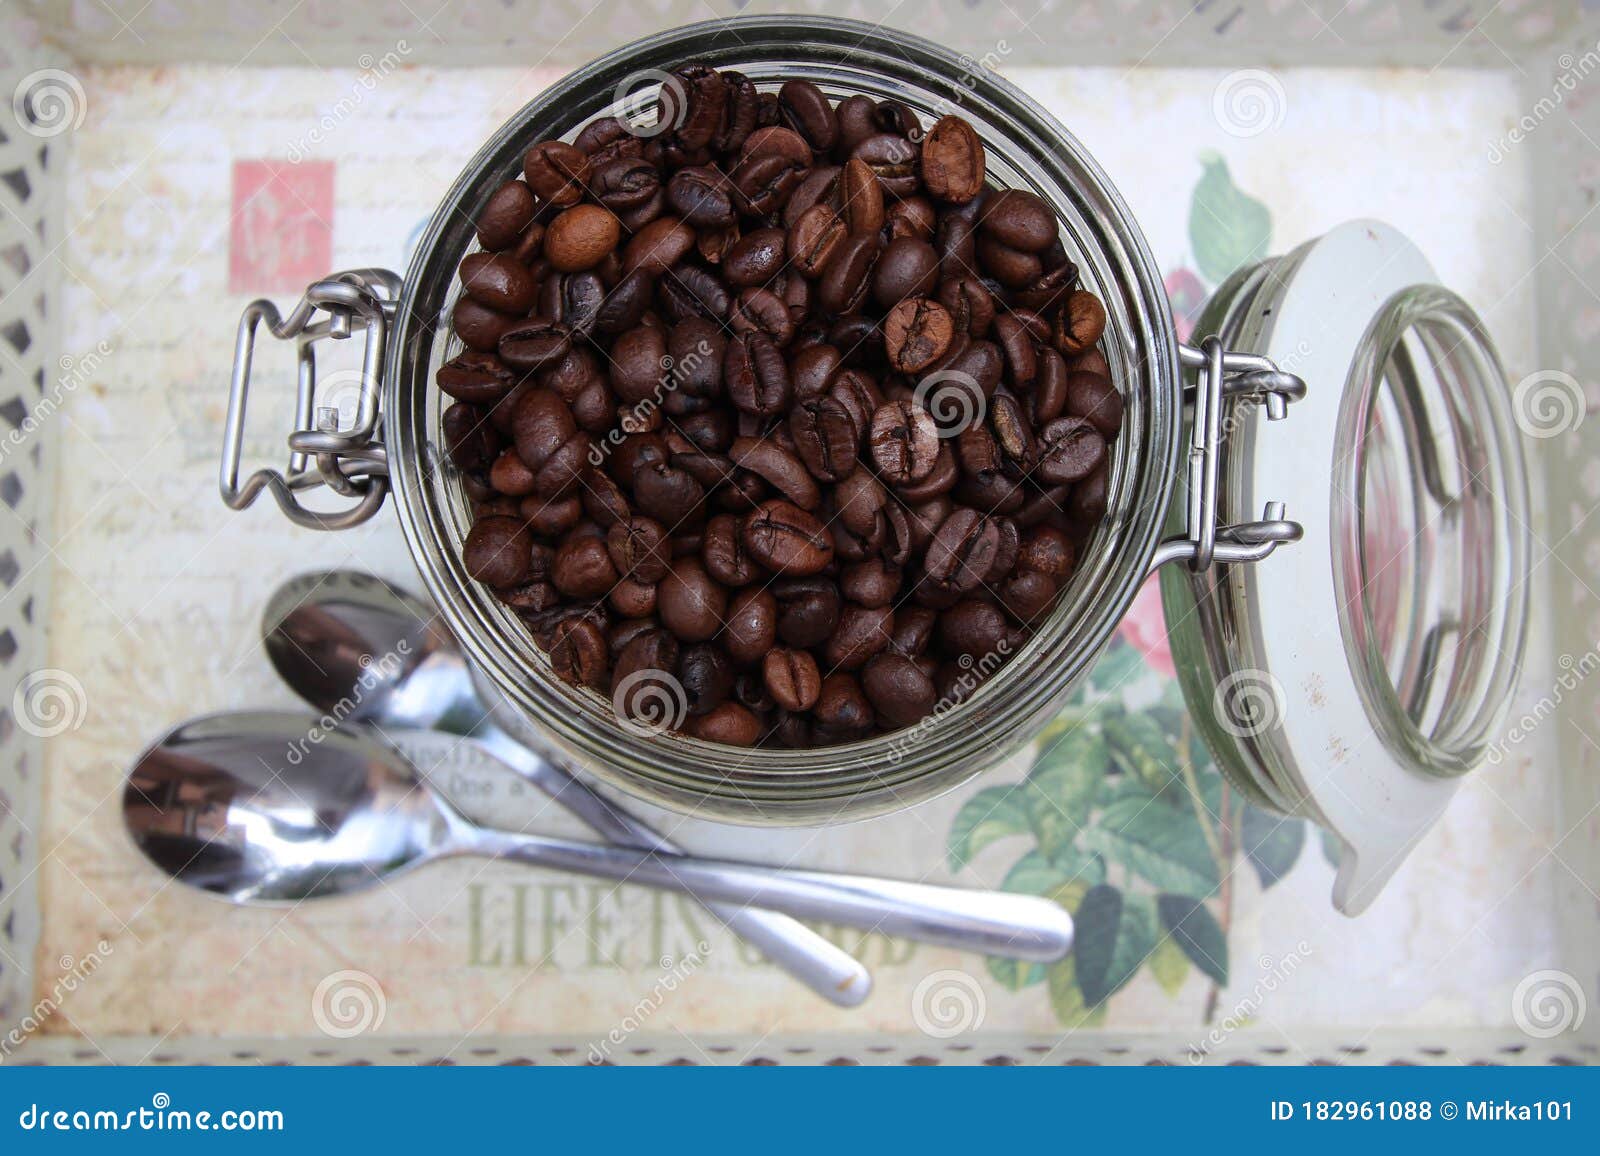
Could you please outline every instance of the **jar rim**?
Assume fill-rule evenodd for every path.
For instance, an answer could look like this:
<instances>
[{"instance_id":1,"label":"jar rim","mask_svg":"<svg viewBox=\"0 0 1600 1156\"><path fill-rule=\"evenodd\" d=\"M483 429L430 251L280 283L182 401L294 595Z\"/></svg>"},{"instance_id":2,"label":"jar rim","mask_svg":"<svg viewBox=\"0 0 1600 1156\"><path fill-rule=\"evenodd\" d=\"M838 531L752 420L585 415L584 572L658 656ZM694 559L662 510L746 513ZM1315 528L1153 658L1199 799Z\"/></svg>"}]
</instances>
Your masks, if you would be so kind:
<instances>
[{"instance_id":1,"label":"jar rim","mask_svg":"<svg viewBox=\"0 0 1600 1156\"><path fill-rule=\"evenodd\" d=\"M1109 640L1145 577L1162 531L1178 468L1182 401L1177 337L1155 259L1125 202L1087 150L1038 103L989 69L916 36L832 16L740 16L662 32L619 49L558 81L507 121L465 168L431 220L408 269L396 323L396 350L386 369L384 408L395 507L427 591L458 638L500 722L524 741L651 801L746 823L812 823L884 813L944 792L999 761L1042 728ZM1063 222L1068 250L1108 309L1106 354L1128 403L1128 422L1115 448L1107 514L1049 620L972 697L940 717L935 740L905 751L905 730L842 745L801 750L736 748L673 735L643 738L611 716L611 704L557 681L512 613L466 575L459 558L462 506L437 443L437 399L431 375L445 341L454 268L471 243L471 222L501 174L514 172L523 150L536 140L567 135L622 102L634 77L660 74L689 60L742 70L764 89L792 74L833 81L876 96L903 99L921 115L958 110L977 125L998 165L1046 197ZM740 779L751 774L796 786L793 798L753 798Z\"/></svg>"}]
</instances>

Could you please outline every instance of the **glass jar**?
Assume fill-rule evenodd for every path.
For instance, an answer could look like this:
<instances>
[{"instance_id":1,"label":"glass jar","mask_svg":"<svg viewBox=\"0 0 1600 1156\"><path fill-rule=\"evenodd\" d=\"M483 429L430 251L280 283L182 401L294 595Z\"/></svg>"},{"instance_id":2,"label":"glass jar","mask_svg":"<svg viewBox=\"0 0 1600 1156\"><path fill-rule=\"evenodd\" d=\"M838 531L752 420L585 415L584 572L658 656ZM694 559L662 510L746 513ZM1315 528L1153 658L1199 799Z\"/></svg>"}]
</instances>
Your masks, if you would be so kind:
<instances>
[{"instance_id":1,"label":"glass jar","mask_svg":"<svg viewBox=\"0 0 1600 1156\"><path fill-rule=\"evenodd\" d=\"M678 29L630 45L566 77L519 112L480 151L441 201L403 282L379 270L357 271L317 283L287 319L266 302L254 302L241 322L222 471L223 498L238 508L268 489L295 522L332 529L366 518L390 494L427 591L460 643L498 723L528 745L629 792L674 809L757 824L814 824L879 814L929 798L987 770L1038 733L1104 649L1147 574L1167 563L1193 577L1167 583L1182 622L1220 613L1209 584L1231 581L1301 532L1268 486L1240 488L1230 462L1270 439L1260 419L1282 420L1306 389L1300 378L1277 369L1259 332L1216 316L1228 342L1211 338L1198 349L1179 344L1156 262L1123 200L1081 144L1034 101L982 66L914 36L852 21L787 14L744 17ZM810 750L740 749L642 729L618 718L607 700L559 681L515 614L466 574L460 556L471 513L443 451L435 370L459 349L448 329L459 261L475 244L473 221L495 186L520 172L523 152L539 139L572 138L583 124L606 114L637 121L647 92L688 60L742 72L764 91L805 76L835 97L855 93L904 102L926 123L953 111L969 120L986 144L990 177L999 185L1029 188L1052 205L1084 284L1105 302L1109 316L1102 347L1126 403L1125 425L1113 448L1107 517L1084 548L1076 571L1046 623L967 700L911 729L865 741ZM261 471L239 486L239 459L252 338L262 320L279 336L300 338L301 386L288 473ZM348 430L315 405L314 341L365 330L367 360L356 421ZM1206 697L1237 665L1228 624L1179 647L1188 692ZM356 500L356 506L331 515L307 510L296 494L321 482ZM1299 800L1252 784L1252 797L1291 810ZM1270 277L1232 283L1245 297ZM1241 780L1267 771L1235 761Z\"/></svg>"}]
</instances>

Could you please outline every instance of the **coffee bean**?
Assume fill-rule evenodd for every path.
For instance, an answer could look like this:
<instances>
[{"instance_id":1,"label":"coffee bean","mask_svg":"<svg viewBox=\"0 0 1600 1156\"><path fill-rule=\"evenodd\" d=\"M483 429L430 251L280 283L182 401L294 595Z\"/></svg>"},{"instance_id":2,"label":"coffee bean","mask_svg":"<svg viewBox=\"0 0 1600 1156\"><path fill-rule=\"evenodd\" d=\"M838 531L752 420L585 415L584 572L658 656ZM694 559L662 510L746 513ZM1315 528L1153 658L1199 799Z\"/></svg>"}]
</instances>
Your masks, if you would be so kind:
<instances>
[{"instance_id":1,"label":"coffee bean","mask_svg":"<svg viewBox=\"0 0 1600 1156\"><path fill-rule=\"evenodd\" d=\"M475 300L487 308L510 314L525 314L533 306L537 293L537 283L526 266L510 255L481 252L471 255L462 262L460 270L464 290Z\"/></svg>"},{"instance_id":2,"label":"coffee bean","mask_svg":"<svg viewBox=\"0 0 1600 1156\"><path fill-rule=\"evenodd\" d=\"M663 625L683 642L702 642L715 637L722 628L727 608L727 593L706 571L697 558L681 558L675 560L658 585L658 610Z\"/></svg>"},{"instance_id":3,"label":"coffee bean","mask_svg":"<svg viewBox=\"0 0 1600 1156\"><path fill-rule=\"evenodd\" d=\"M722 262L723 275L730 284L742 287L763 285L782 269L787 254L785 230L774 228L762 228L747 233L729 249Z\"/></svg>"},{"instance_id":4,"label":"coffee bean","mask_svg":"<svg viewBox=\"0 0 1600 1156\"><path fill-rule=\"evenodd\" d=\"M815 574L832 562L834 543L826 528L814 516L788 501L773 500L760 504L744 521L745 548L758 563L777 573L798 576Z\"/></svg>"},{"instance_id":5,"label":"coffee bean","mask_svg":"<svg viewBox=\"0 0 1600 1156\"><path fill-rule=\"evenodd\" d=\"M811 148L819 152L827 152L833 149L838 140L838 123L834 109L820 89L810 81L792 78L784 83L777 94L780 112L786 124L805 138Z\"/></svg>"},{"instance_id":6,"label":"coffee bean","mask_svg":"<svg viewBox=\"0 0 1600 1156\"><path fill-rule=\"evenodd\" d=\"M688 713L692 716L704 716L726 702L733 690L735 672L732 664L723 650L712 644L703 643L683 647L679 662L678 679L685 693L688 705Z\"/></svg>"},{"instance_id":7,"label":"coffee bean","mask_svg":"<svg viewBox=\"0 0 1600 1156\"><path fill-rule=\"evenodd\" d=\"M530 370L552 365L566 357L571 348L571 334L566 326L548 320L534 319L509 326L503 331L498 343L498 351L501 358L512 367Z\"/></svg>"},{"instance_id":8,"label":"coffee bean","mask_svg":"<svg viewBox=\"0 0 1600 1156\"><path fill-rule=\"evenodd\" d=\"M1085 290L1080 290L1069 295L1058 316L1054 336L1056 346L1065 356L1081 353L1093 347L1103 334L1107 321L1106 309L1099 298Z\"/></svg>"},{"instance_id":9,"label":"coffee bean","mask_svg":"<svg viewBox=\"0 0 1600 1156\"><path fill-rule=\"evenodd\" d=\"M971 591L980 585L991 572L1001 541L1000 529L994 519L975 510L963 507L956 510L940 525L928 547L924 568L929 578L942 585L963 593Z\"/></svg>"},{"instance_id":10,"label":"coffee bean","mask_svg":"<svg viewBox=\"0 0 1600 1156\"><path fill-rule=\"evenodd\" d=\"M560 207L575 205L580 201L590 174L590 158L574 146L560 141L546 141L532 146L524 156L524 173L529 187L545 203Z\"/></svg>"},{"instance_id":11,"label":"coffee bean","mask_svg":"<svg viewBox=\"0 0 1600 1156\"><path fill-rule=\"evenodd\" d=\"M1103 437L1109 440L1114 439L1120 430L1124 414L1124 400L1107 376L1091 373L1073 372L1067 374L1065 386L1065 409L1068 414L1087 419Z\"/></svg>"},{"instance_id":12,"label":"coffee bean","mask_svg":"<svg viewBox=\"0 0 1600 1156\"><path fill-rule=\"evenodd\" d=\"M940 265L932 244L919 237L901 237L890 242L884 249L874 271L873 292L875 301L881 309L892 309L904 299L925 297L936 290Z\"/></svg>"},{"instance_id":13,"label":"coffee bean","mask_svg":"<svg viewBox=\"0 0 1600 1156\"><path fill-rule=\"evenodd\" d=\"M1040 431L1040 458L1036 473L1042 480L1051 484L1073 482L1088 476L1106 457L1106 445L1102 436L1087 419L1079 417L1063 417L1051 422Z\"/></svg>"},{"instance_id":14,"label":"coffee bean","mask_svg":"<svg viewBox=\"0 0 1600 1156\"><path fill-rule=\"evenodd\" d=\"M954 336L954 323L948 311L936 301L921 296L901 301L891 309L884 321L885 350L892 367L904 373L915 373L929 366L946 352Z\"/></svg>"},{"instance_id":15,"label":"coffee bean","mask_svg":"<svg viewBox=\"0 0 1600 1156\"><path fill-rule=\"evenodd\" d=\"M877 234L885 221L884 190L877 176L865 160L853 158L844 165L840 178L841 211L850 233L854 235Z\"/></svg>"},{"instance_id":16,"label":"coffee bean","mask_svg":"<svg viewBox=\"0 0 1600 1156\"><path fill-rule=\"evenodd\" d=\"M656 583L665 575L670 559L667 530L662 524L648 517L636 515L611 525L606 537L606 547L612 562L618 573L644 583Z\"/></svg>"},{"instance_id":17,"label":"coffee bean","mask_svg":"<svg viewBox=\"0 0 1600 1156\"><path fill-rule=\"evenodd\" d=\"M828 742L847 742L865 737L873 727L874 719L871 705L854 675L844 672L834 672L824 678L813 713L816 724L815 733L818 739Z\"/></svg>"},{"instance_id":18,"label":"coffee bean","mask_svg":"<svg viewBox=\"0 0 1600 1156\"><path fill-rule=\"evenodd\" d=\"M748 708L736 702L725 702L703 716L691 718L685 728L687 734L705 741L744 747L753 746L761 736L763 728L760 719Z\"/></svg>"},{"instance_id":19,"label":"coffee bean","mask_svg":"<svg viewBox=\"0 0 1600 1156\"><path fill-rule=\"evenodd\" d=\"M930 195L940 200L962 203L972 200L983 188L985 177L985 159L983 147L975 131L967 121L954 115L947 115L937 121L924 139L921 154L922 182ZM1053 238L1055 223L1052 218L1050 225Z\"/></svg>"},{"instance_id":20,"label":"coffee bean","mask_svg":"<svg viewBox=\"0 0 1600 1156\"><path fill-rule=\"evenodd\" d=\"M833 314L848 314L857 311L871 287L873 273L881 251L876 233L854 233L836 246L820 277L818 285L818 299L823 308Z\"/></svg>"},{"instance_id":21,"label":"coffee bean","mask_svg":"<svg viewBox=\"0 0 1600 1156\"><path fill-rule=\"evenodd\" d=\"M808 651L791 648L777 648L768 652L763 659L762 670L765 687L777 705L788 711L808 711L816 702L821 692L822 676L815 659Z\"/></svg>"},{"instance_id":22,"label":"coffee bean","mask_svg":"<svg viewBox=\"0 0 1600 1156\"><path fill-rule=\"evenodd\" d=\"M935 469L940 449L938 429L929 413L910 400L885 403L873 414L870 431L871 454L880 474L891 486L914 482L926 477Z\"/></svg>"},{"instance_id":23,"label":"coffee bean","mask_svg":"<svg viewBox=\"0 0 1600 1156\"><path fill-rule=\"evenodd\" d=\"M728 587L737 588L749 585L761 577L761 570L745 548L741 518L733 514L719 514L708 522L702 539L701 556L707 572L718 582Z\"/></svg>"},{"instance_id":24,"label":"coffee bean","mask_svg":"<svg viewBox=\"0 0 1600 1156\"><path fill-rule=\"evenodd\" d=\"M734 663L747 666L759 663L772 648L778 633L779 609L774 593L759 587L748 587L735 594L728 607L726 623L720 640Z\"/></svg>"},{"instance_id":25,"label":"coffee bean","mask_svg":"<svg viewBox=\"0 0 1600 1156\"><path fill-rule=\"evenodd\" d=\"M837 482L854 471L857 462L859 435L854 421L842 405L828 397L819 397L798 404L789 412L788 429L798 457L812 477L824 483Z\"/></svg>"},{"instance_id":26,"label":"coffee bean","mask_svg":"<svg viewBox=\"0 0 1600 1156\"><path fill-rule=\"evenodd\" d=\"M572 272L591 268L615 250L621 238L621 225L613 213L597 205L581 204L566 210L549 223L544 240L544 254L557 271Z\"/></svg>"},{"instance_id":27,"label":"coffee bean","mask_svg":"<svg viewBox=\"0 0 1600 1156\"><path fill-rule=\"evenodd\" d=\"M888 647L894 626L894 610L889 607L867 607L846 603L841 610L837 627L825 646L825 660L831 669L850 671L859 670L874 656Z\"/></svg>"},{"instance_id":28,"label":"coffee bean","mask_svg":"<svg viewBox=\"0 0 1600 1156\"><path fill-rule=\"evenodd\" d=\"M812 206L803 213L790 228L785 241L786 251L790 254L794 268L806 277L815 278L821 274L847 235L847 225L829 205L820 203Z\"/></svg>"},{"instance_id":29,"label":"coffee bean","mask_svg":"<svg viewBox=\"0 0 1600 1156\"><path fill-rule=\"evenodd\" d=\"M491 586L502 588L513 587L526 580L530 570L533 541L532 536L519 519L513 517L492 516L477 520L469 531L463 551L463 564L472 577Z\"/></svg>"},{"instance_id":30,"label":"coffee bean","mask_svg":"<svg viewBox=\"0 0 1600 1156\"><path fill-rule=\"evenodd\" d=\"M565 620L555 628L549 653L552 667L557 676L569 683L598 689L606 686L609 672L609 651L606 640L599 626L589 618Z\"/></svg>"},{"instance_id":31,"label":"coffee bean","mask_svg":"<svg viewBox=\"0 0 1600 1156\"><path fill-rule=\"evenodd\" d=\"M789 370L778 347L767 334L757 331L745 331L737 334L727 343L723 361L723 376L729 398L737 408L746 413L761 417L772 417L781 413L788 407L792 392Z\"/></svg>"},{"instance_id":32,"label":"coffee bean","mask_svg":"<svg viewBox=\"0 0 1600 1156\"><path fill-rule=\"evenodd\" d=\"M441 390L453 398L476 405L491 405L508 396L523 376L492 354L475 351L469 351L442 365L437 372L435 379Z\"/></svg>"},{"instance_id":33,"label":"coffee bean","mask_svg":"<svg viewBox=\"0 0 1600 1156\"><path fill-rule=\"evenodd\" d=\"M501 185L491 195L476 219L477 240L485 250L494 251L510 248L515 245L523 231L532 222L538 202L531 189L523 181L511 180Z\"/></svg>"},{"instance_id":34,"label":"coffee bean","mask_svg":"<svg viewBox=\"0 0 1600 1156\"><path fill-rule=\"evenodd\" d=\"M1019 189L1004 189L988 197L981 213L980 230L1001 245L1030 254L1037 253L1047 248L1058 238L1058 228L1056 218L1049 205L1035 193Z\"/></svg>"},{"instance_id":35,"label":"coffee bean","mask_svg":"<svg viewBox=\"0 0 1600 1156\"><path fill-rule=\"evenodd\" d=\"M909 658L896 654L879 654L866 664L861 676L862 688L878 715L894 727L909 726L932 713L937 697L933 681Z\"/></svg>"}]
</instances>

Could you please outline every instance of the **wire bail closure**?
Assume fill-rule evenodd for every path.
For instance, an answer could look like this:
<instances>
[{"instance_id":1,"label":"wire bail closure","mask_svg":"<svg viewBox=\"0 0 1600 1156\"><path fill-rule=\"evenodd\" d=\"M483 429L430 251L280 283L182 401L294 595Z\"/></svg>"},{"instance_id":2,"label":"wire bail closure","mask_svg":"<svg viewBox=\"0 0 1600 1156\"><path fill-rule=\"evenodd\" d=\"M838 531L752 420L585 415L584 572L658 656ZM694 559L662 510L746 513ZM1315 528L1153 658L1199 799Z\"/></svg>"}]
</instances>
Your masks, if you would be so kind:
<instances>
[{"instance_id":1,"label":"wire bail closure","mask_svg":"<svg viewBox=\"0 0 1600 1156\"><path fill-rule=\"evenodd\" d=\"M1197 371L1194 384L1185 388L1185 401L1192 409L1187 474L1186 533L1163 540L1151 560L1150 571L1174 562L1185 562L1194 573L1208 570L1214 562L1237 563L1260 561L1283 543L1297 541L1304 535L1301 524L1285 519L1284 502L1267 501L1261 520L1225 525L1218 525L1218 485L1223 434L1223 403L1264 404L1269 421L1286 417L1288 404L1305 397L1306 383L1296 375L1283 371L1267 357L1225 350L1219 337L1205 337L1198 348L1182 343L1179 347L1181 366Z\"/></svg>"},{"instance_id":2,"label":"wire bail closure","mask_svg":"<svg viewBox=\"0 0 1600 1156\"><path fill-rule=\"evenodd\" d=\"M251 301L241 316L237 333L219 479L222 500L235 511L249 507L264 490L269 491L287 517L300 526L322 530L340 530L366 522L380 508L388 492L387 462L380 438L380 398L389 326L394 317L402 282L396 273L382 269L360 269L338 273L311 285L286 318L270 300ZM297 343L297 390L294 431L288 436L289 458L286 470L262 468L239 483L252 364L258 328L263 321L274 337ZM351 428L340 429L338 407L319 404L315 344L325 339L343 340L360 330L366 332L355 418ZM302 505L298 493L324 485L357 503L345 509L326 513Z\"/></svg>"}]
</instances>

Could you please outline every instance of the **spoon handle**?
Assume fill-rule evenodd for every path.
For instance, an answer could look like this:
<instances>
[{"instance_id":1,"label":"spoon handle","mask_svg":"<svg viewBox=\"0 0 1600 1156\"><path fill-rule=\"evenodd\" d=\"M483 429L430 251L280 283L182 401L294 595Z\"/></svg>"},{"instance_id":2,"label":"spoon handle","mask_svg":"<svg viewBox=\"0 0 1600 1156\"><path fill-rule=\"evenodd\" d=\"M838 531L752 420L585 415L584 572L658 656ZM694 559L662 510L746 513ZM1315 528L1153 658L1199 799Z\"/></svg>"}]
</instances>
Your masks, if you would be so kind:
<instances>
[{"instance_id":1,"label":"spoon handle","mask_svg":"<svg viewBox=\"0 0 1600 1156\"><path fill-rule=\"evenodd\" d=\"M1058 960L1072 948L1073 922L1067 911L1052 901L1032 896L961 889L863 876L773 868L738 862L669 855L613 846L583 843L481 828L460 830L457 853L482 855L692 894L700 899L784 911L796 917L844 924L882 933L985 954L1042 962Z\"/></svg>"},{"instance_id":2,"label":"spoon handle","mask_svg":"<svg viewBox=\"0 0 1600 1156\"><path fill-rule=\"evenodd\" d=\"M871 974L858 960L789 915L756 907L708 901L703 904L734 933L758 948L773 962L827 1000L844 1007L858 1006L872 990ZM609 841L629 847L677 854L681 849L573 775L520 744L508 734L486 718L473 728L472 737L516 774L533 783Z\"/></svg>"}]
</instances>

